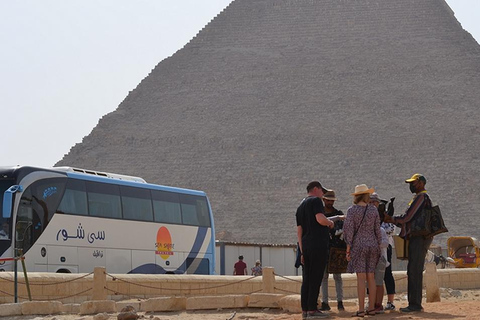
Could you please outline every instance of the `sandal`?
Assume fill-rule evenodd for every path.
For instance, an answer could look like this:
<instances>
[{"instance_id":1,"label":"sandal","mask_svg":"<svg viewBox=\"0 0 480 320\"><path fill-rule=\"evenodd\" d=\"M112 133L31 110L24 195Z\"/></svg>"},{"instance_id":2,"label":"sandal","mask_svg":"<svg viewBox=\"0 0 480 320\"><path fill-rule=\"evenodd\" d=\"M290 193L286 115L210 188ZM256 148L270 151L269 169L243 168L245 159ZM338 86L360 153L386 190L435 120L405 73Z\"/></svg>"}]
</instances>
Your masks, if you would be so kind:
<instances>
[{"instance_id":1,"label":"sandal","mask_svg":"<svg viewBox=\"0 0 480 320\"><path fill-rule=\"evenodd\" d=\"M356 313L351 315L351 317L362 317L362 319L365 315L365 311L356 311Z\"/></svg>"},{"instance_id":2,"label":"sandal","mask_svg":"<svg viewBox=\"0 0 480 320\"><path fill-rule=\"evenodd\" d=\"M366 313L366 315L374 316L376 313L375 309L371 309L373 310L368 310Z\"/></svg>"}]
</instances>

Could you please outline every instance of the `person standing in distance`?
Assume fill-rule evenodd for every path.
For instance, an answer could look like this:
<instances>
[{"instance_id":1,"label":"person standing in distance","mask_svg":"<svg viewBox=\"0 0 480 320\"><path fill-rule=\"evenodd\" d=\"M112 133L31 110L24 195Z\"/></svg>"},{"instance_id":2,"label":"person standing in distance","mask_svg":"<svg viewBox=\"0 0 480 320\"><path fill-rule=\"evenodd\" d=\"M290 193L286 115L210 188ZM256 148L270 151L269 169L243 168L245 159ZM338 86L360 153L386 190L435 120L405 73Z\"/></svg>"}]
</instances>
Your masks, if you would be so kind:
<instances>
[{"instance_id":1,"label":"person standing in distance","mask_svg":"<svg viewBox=\"0 0 480 320\"><path fill-rule=\"evenodd\" d=\"M391 222L401 228L399 236L409 241L407 250L408 254L407 274L408 280L407 290L408 292L408 306L400 309L400 311L405 313L422 311L423 268L426 255L429 248L434 238L415 235L411 235L411 228L412 222L419 217L427 204L432 204L425 189L426 179L422 174L416 173L410 178L405 180L414 196L410 202L406 211L402 216L387 217L387 222Z\"/></svg>"},{"instance_id":2,"label":"person standing in distance","mask_svg":"<svg viewBox=\"0 0 480 320\"><path fill-rule=\"evenodd\" d=\"M317 181L312 181L307 186L307 197L303 199L296 212L297 234L303 268L301 292L302 319L308 318L312 319L328 317L328 314L322 312L317 308L317 304L321 283L326 265L328 256L329 234L329 228L334 228L334 223L325 217L324 205L321 198L327 190Z\"/></svg>"},{"instance_id":3,"label":"person standing in distance","mask_svg":"<svg viewBox=\"0 0 480 320\"><path fill-rule=\"evenodd\" d=\"M245 262L243 262L244 257L242 256L244 255L240 255L237 262L235 263L234 268L233 274L236 275L247 275L247 266Z\"/></svg>"}]
</instances>

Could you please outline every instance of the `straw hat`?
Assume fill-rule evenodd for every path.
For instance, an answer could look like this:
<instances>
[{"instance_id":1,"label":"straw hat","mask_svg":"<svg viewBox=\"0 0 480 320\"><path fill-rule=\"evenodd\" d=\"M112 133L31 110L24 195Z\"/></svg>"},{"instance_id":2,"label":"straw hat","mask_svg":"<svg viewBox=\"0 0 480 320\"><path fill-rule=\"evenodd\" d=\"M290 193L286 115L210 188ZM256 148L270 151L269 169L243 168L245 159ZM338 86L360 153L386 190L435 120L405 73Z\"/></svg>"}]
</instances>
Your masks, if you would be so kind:
<instances>
[{"instance_id":1,"label":"straw hat","mask_svg":"<svg viewBox=\"0 0 480 320\"><path fill-rule=\"evenodd\" d=\"M323 199L336 201L337 200L334 190L329 190L325 193L324 194L322 198L323 198Z\"/></svg>"},{"instance_id":2,"label":"straw hat","mask_svg":"<svg viewBox=\"0 0 480 320\"><path fill-rule=\"evenodd\" d=\"M354 196L362 194L370 194L374 192L374 189L372 188L369 189L366 184L355 185L355 192L350 195L352 195Z\"/></svg>"}]
</instances>

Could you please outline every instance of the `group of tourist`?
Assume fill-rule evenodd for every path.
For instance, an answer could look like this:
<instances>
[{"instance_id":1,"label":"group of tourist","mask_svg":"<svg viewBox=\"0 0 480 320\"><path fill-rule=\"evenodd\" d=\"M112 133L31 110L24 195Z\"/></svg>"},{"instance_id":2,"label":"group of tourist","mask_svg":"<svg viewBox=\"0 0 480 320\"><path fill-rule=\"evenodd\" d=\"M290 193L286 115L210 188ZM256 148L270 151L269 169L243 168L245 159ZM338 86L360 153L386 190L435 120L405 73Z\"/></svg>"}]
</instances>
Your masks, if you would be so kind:
<instances>
[{"instance_id":1,"label":"group of tourist","mask_svg":"<svg viewBox=\"0 0 480 320\"><path fill-rule=\"evenodd\" d=\"M303 268L301 294L302 317L310 319L324 318L329 316L327 311L331 309L328 302L328 276L327 265L331 248L344 248L348 264L345 272L356 273L357 279L358 309L352 316L361 317L395 309L394 303L395 284L391 268L393 237L395 225L401 228L400 237L409 240L407 273L408 277L408 307L400 308L401 312L412 312L421 311L423 270L424 258L433 239L420 236L415 236L410 233L411 222L418 218L426 204L432 204L425 191L426 178L420 174L415 174L410 178L405 180L414 196L405 213L400 216L393 216L393 209L386 214L385 209L387 201L380 198L373 188L369 188L364 184L356 185L353 194L353 205L348 208L346 215L334 207L336 197L334 191L323 187L319 181L312 181L307 186L307 197L303 199L296 212L297 233L301 264ZM333 273L337 295L337 309L343 312L343 285L340 273ZM387 304L383 307L384 286L385 282L387 294ZM317 304L320 290L322 286L322 301L320 309ZM364 308L366 295L368 293L368 308Z\"/></svg>"}]
</instances>

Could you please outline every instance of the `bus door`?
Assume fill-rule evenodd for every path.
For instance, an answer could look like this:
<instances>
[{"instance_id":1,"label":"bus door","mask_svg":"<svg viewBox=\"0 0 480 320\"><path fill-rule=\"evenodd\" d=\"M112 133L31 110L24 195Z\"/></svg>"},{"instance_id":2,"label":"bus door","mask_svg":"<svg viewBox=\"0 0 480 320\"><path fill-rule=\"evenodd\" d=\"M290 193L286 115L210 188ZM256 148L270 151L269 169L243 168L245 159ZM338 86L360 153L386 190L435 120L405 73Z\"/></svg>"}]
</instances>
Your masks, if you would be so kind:
<instances>
[{"instance_id":1,"label":"bus door","mask_svg":"<svg viewBox=\"0 0 480 320\"><path fill-rule=\"evenodd\" d=\"M35 247L34 251L30 250L41 236L57 208L64 191L65 179L55 178L50 178L36 181L25 189L21 196L15 223L15 247L20 255L20 249L23 254L27 256L25 260L27 266L35 266L39 265L38 270L27 270L30 271L44 271L47 264L47 257L48 253L45 246L41 244Z\"/></svg>"}]
</instances>

